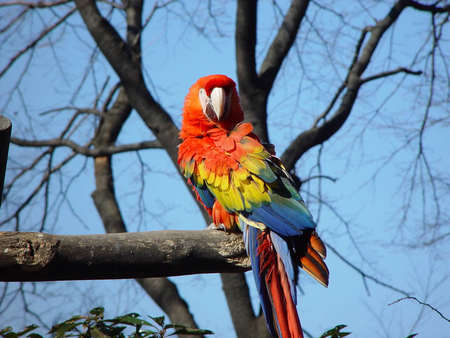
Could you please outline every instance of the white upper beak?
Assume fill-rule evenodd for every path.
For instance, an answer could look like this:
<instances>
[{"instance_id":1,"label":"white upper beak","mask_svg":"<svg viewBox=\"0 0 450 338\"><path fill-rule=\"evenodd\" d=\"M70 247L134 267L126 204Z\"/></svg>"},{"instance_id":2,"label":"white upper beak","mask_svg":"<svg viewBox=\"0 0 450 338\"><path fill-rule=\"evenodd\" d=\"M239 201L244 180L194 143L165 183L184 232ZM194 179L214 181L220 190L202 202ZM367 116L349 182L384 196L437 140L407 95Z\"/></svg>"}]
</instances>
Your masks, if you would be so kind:
<instances>
[{"instance_id":1,"label":"white upper beak","mask_svg":"<svg viewBox=\"0 0 450 338\"><path fill-rule=\"evenodd\" d=\"M202 87L199 91L199 98L202 108L204 114L211 120L215 122L220 121L224 116L228 108L226 91L220 87L215 87L211 92L209 98L206 92Z\"/></svg>"}]
</instances>

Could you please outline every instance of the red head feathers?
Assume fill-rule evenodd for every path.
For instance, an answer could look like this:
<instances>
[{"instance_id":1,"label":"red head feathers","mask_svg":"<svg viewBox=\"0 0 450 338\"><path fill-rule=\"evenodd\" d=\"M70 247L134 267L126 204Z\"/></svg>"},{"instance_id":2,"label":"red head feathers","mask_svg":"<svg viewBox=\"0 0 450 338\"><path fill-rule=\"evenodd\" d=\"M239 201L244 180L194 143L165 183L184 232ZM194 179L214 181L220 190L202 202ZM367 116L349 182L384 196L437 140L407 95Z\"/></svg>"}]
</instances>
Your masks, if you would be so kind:
<instances>
[{"instance_id":1,"label":"red head feathers","mask_svg":"<svg viewBox=\"0 0 450 338\"><path fill-rule=\"evenodd\" d=\"M226 130L232 130L234 126L243 120L243 112L240 105L235 83L233 80L224 75L211 75L200 78L191 88L185 100L182 125L180 136L183 138L190 136L197 136L204 135L206 131L216 126Z\"/></svg>"}]
</instances>

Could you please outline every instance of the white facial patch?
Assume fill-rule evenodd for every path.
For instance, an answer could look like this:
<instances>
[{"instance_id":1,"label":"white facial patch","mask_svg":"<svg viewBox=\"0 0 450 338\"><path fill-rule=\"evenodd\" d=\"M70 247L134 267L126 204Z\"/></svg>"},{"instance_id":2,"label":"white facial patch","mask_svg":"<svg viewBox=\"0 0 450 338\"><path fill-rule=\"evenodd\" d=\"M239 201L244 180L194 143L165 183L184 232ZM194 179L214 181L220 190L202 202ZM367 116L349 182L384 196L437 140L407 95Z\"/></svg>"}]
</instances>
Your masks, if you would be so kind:
<instances>
[{"instance_id":1,"label":"white facial patch","mask_svg":"<svg viewBox=\"0 0 450 338\"><path fill-rule=\"evenodd\" d=\"M228 97L226 92L223 88L219 87L215 87L211 92L210 96L208 96L205 89L201 88L199 91L199 98L202 108L204 114L212 121L217 122L224 118L226 114L228 107Z\"/></svg>"}]
</instances>

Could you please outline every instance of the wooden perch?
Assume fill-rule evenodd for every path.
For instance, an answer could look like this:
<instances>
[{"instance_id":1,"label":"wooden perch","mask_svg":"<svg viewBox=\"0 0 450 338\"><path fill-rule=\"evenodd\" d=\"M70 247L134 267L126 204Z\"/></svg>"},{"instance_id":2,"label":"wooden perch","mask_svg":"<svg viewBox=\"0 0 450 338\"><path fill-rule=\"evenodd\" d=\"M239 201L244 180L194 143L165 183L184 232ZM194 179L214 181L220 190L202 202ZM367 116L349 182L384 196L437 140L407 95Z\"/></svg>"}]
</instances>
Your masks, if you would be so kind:
<instances>
[{"instance_id":1,"label":"wooden perch","mask_svg":"<svg viewBox=\"0 0 450 338\"><path fill-rule=\"evenodd\" d=\"M20 232L0 232L0 281L45 281L136 278L171 276L203 273L240 272L249 270L250 266L240 234L227 234L221 231L199 231L161 231L88 235L54 235L42 233Z\"/></svg>"}]
</instances>

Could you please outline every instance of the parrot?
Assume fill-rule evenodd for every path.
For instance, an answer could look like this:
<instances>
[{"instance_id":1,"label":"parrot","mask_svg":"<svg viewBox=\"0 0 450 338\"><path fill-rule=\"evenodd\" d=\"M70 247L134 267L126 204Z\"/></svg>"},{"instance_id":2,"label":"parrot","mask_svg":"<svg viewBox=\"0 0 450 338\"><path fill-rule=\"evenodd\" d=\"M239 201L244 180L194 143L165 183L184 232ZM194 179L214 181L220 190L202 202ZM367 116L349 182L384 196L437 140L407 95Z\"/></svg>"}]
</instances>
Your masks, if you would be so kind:
<instances>
[{"instance_id":1,"label":"parrot","mask_svg":"<svg viewBox=\"0 0 450 338\"><path fill-rule=\"evenodd\" d=\"M234 80L224 75L217 74L202 77L190 88L184 102L181 127L179 136L181 140L178 150L178 164L182 173L192 188L198 200L209 213L216 228L231 232L242 232L246 251L249 257L258 294L268 330L273 337L287 338L292 337L304 337L296 307L299 268L303 269L324 286L328 287L329 271L324 261L326 254L326 247L315 230L316 225L311 214L295 187L293 179L274 152L273 147L262 144L253 130L252 124L244 121L244 114Z\"/></svg>"}]
</instances>

